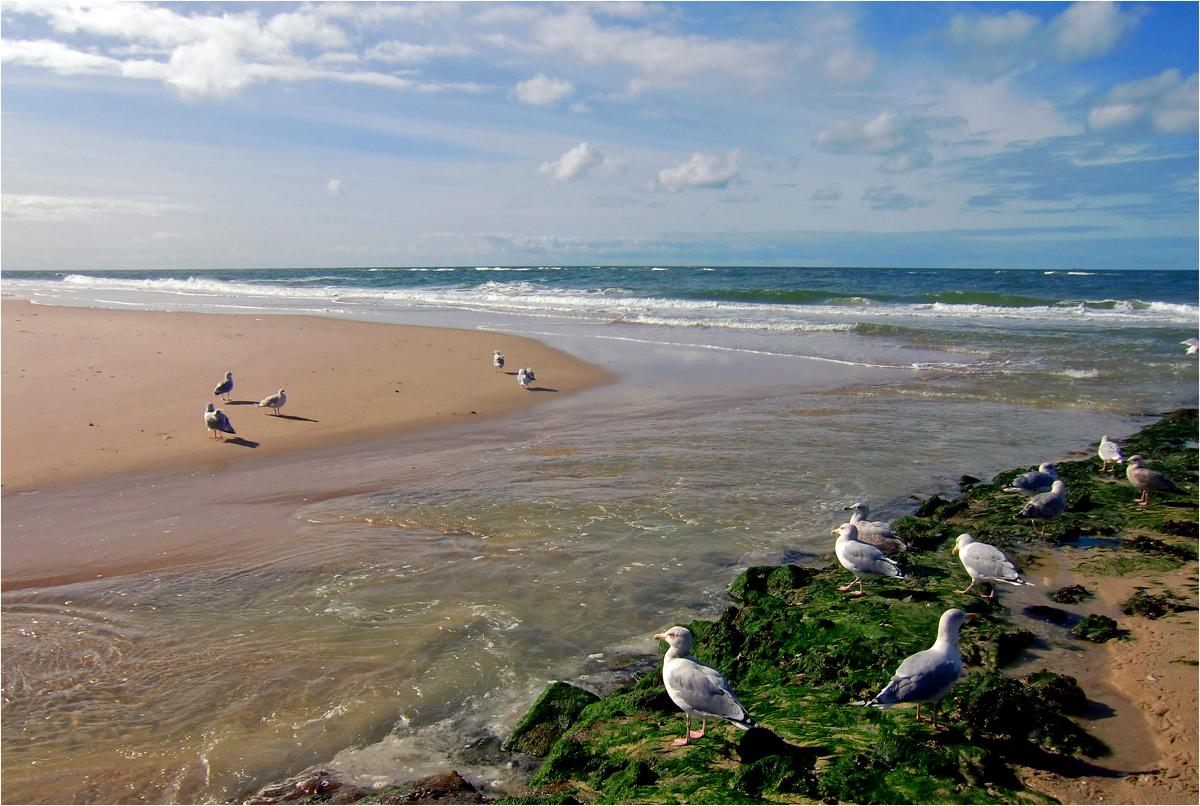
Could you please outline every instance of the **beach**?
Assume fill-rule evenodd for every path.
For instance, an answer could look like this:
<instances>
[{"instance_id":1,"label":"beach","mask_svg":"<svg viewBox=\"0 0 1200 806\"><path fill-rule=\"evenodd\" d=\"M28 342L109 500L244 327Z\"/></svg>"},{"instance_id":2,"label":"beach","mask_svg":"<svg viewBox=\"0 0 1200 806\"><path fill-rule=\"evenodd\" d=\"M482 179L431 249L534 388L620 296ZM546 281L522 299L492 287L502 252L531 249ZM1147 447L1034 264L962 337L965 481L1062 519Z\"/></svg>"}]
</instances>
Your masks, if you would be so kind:
<instances>
[{"instance_id":1,"label":"beach","mask_svg":"<svg viewBox=\"0 0 1200 806\"><path fill-rule=\"evenodd\" d=\"M3 491L10 493L87 479L149 471L165 472L201 465L216 469L240 460L369 439L419 428L435 428L465 417L496 417L530 405L549 394L567 394L606 382L608 374L531 339L463 330L407 327L313 317L237 316L32 305L24 300L3 300ZM227 413L239 437L214 446L203 424L203 412L210 401ZM526 391L515 382L517 368L535 366L548 381ZM279 417L255 404L282 388L289 400ZM234 372L234 394L228 403L211 392L227 371ZM504 371L492 368L492 354L497 348L509 358Z\"/></svg>"},{"instance_id":2,"label":"beach","mask_svg":"<svg viewBox=\"0 0 1200 806\"><path fill-rule=\"evenodd\" d=\"M672 623L720 614L736 568L763 562L827 563L829 530L852 500L869 500L875 518L911 512L912 497L953 489L959 478L1084 452L1105 431L1118 440L1154 418L1153 413L1023 404L974 391L952 373L709 348L687 338L614 325L599 339L509 320L507 329L435 328L268 311L241 315L47 306L6 298L3 307L5 736L6 790L21 802L180 802L234 800L313 765L330 765L359 785L375 786L454 768L492 794L519 791L525 773L478 749L498 743L549 680L598 674L658 650L649 636ZM1141 671L1098 647L1093 677L1136 708L1156 746L1138 759L1181 770L1178 789L1144 786L1141 803L1194 786L1194 762L1172 759L1170 746L1187 742L1194 688L1151 717L1163 703L1117 687L1106 669ZM224 409L244 442L210 440L200 416L209 401ZM251 404L283 387L290 398L280 418ZM233 406L211 394L226 370L235 374ZM512 374L523 365L537 369L535 390L521 390ZM1194 622L1167 643L1194 643ZM495 348L508 359L503 373L490 365Z\"/></svg>"}]
</instances>

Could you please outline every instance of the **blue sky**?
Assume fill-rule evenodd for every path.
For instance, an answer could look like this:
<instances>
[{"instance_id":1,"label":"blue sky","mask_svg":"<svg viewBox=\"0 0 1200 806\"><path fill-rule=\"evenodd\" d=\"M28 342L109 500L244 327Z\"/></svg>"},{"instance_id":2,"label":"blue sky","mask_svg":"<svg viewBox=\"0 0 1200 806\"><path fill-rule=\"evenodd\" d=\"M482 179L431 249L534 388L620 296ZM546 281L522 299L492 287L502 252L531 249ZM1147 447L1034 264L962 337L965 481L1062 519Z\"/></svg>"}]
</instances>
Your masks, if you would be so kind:
<instances>
[{"instance_id":1,"label":"blue sky","mask_svg":"<svg viewBox=\"0 0 1200 806\"><path fill-rule=\"evenodd\" d=\"M1198 268L1198 3L274 3L2 2L2 268L77 269L496 264L744 264L1052 268Z\"/></svg>"}]
</instances>

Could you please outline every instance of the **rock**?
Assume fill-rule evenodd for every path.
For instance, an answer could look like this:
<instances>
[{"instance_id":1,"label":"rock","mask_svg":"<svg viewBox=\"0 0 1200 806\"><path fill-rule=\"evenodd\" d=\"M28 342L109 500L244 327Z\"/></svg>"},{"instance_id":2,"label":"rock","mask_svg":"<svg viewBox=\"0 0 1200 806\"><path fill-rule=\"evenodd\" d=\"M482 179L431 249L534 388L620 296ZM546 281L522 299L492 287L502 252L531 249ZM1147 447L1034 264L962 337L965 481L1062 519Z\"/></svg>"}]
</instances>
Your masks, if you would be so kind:
<instances>
[{"instance_id":1,"label":"rock","mask_svg":"<svg viewBox=\"0 0 1200 806\"><path fill-rule=\"evenodd\" d=\"M563 682L555 682L547 688L513 730L503 744L503 749L535 756L546 756L584 708L601 699L594 694Z\"/></svg>"},{"instance_id":2,"label":"rock","mask_svg":"<svg viewBox=\"0 0 1200 806\"><path fill-rule=\"evenodd\" d=\"M1074 636L1098 643L1103 643L1115 638L1122 638L1127 632L1119 629L1115 620L1102 615L1091 614L1078 623L1071 631Z\"/></svg>"},{"instance_id":3,"label":"rock","mask_svg":"<svg viewBox=\"0 0 1200 806\"><path fill-rule=\"evenodd\" d=\"M1054 592L1052 597L1055 602L1066 604L1075 604L1086 598L1090 598L1094 595L1082 585L1073 585L1060 588Z\"/></svg>"}]
</instances>

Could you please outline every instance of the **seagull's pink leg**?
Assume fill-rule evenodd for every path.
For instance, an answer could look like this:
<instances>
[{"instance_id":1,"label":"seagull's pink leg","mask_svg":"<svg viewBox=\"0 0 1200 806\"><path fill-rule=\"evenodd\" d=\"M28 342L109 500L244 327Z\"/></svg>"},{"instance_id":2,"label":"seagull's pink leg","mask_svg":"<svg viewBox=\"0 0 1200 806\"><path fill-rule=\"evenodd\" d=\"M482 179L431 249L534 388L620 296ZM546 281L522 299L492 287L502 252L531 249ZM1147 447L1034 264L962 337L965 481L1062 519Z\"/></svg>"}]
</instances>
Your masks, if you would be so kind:
<instances>
[{"instance_id":1,"label":"seagull's pink leg","mask_svg":"<svg viewBox=\"0 0 1200 806\"><path fill-rule=\"evenodd\" d=\"M953 592L960 594L964 594L968 592L972 588L975 583L975 581L973 578L971 583L966 589L960 590L956 590Z\"/></svg>"}]
</instances>

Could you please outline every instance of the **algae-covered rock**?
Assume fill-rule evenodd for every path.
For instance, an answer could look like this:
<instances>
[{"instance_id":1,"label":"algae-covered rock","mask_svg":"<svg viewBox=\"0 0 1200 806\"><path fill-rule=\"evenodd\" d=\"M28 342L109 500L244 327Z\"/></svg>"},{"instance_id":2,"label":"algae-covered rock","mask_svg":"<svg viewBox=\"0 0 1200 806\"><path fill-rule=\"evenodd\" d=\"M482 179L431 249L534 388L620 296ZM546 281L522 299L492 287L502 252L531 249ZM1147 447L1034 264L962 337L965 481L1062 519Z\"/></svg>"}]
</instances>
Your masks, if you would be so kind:
<instances>
[{"instance_id":1,"label":"algae-covered rock","mask_svg":"<svg viewBox=\"0 0 1200 806\"><path fill-rule=\"evenodd\" d=\"M1090 706L1088 699L1075 678L1043 669L1039 672L1023 677L1022 681L1038 695L1044 704L1062 714L1080 716L1086 714Z\"/></svg>"},{"instance_id":2,"label":"algae-covered rock","mask_svg":"<svg viewBox=\"0 0 1200 806\"><path fill-rule=\"evenodd\" d=\"M1074 636L1098 643L1103 643L1113 639L1122 637L1127 633L1118 627L1117 622L1109 617L1096 614L1090 614L1077 624L1071 631Z\"/></svg>"},{"instance_id":3,"label":"algae-covered rock","mask_svg":"<svg viewBox=\"0 0 1200 806\"><path fill-rule=\"evenodd\" d=\"M553 746L587 706L601 699L596 695L563 682L555 682L548 687L516 726L503 745L505 750L537 756L546 756Z\"/></svg>"},{"instance_id":4,"label":"algae-covered rock","mask_svg":"<svg viewBox=\"0 0 1200 806\"><path fill-rule=\"evenodd\" d=\"M1083 586L1076 584L1077 585L1066 586L1058 589L1054 592L1052 597L1055 602L1065 604L1076 604L1094 595Z\"/></svg>"},{"instance_id":5,"label":"algae-covered rock","mask_svg":"<svg viewBox=\"0 0 1200 806\"><path fill-rule=\"evenodd\" d=\"M1121 605L1122 612L1127 615L1136 615L1154 620L1166 615L1182 610L1184 606L1173 596L1162 594L1149 594L1143 589L1137 589L1134 594Z\"/></svg>"}]
</instances>

